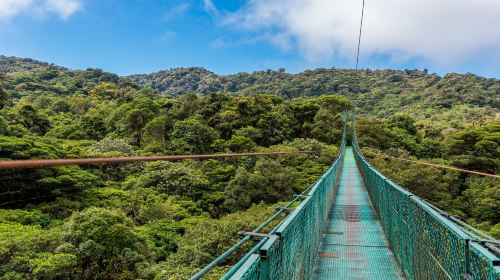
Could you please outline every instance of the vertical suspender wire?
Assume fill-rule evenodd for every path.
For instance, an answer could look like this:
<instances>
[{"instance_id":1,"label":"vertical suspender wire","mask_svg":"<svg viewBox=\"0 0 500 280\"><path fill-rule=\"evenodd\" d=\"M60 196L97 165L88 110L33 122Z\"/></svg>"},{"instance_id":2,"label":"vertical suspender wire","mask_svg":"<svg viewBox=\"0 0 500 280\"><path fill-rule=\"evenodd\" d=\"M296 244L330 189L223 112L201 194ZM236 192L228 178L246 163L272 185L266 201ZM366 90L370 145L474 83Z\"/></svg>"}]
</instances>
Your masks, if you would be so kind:
<instances>
[{"instance_id":1,"label":"vertical suspender wire","mask_svg":"<svg viewBox=\"0 0 500 280\"><path fill-rule=\"evenodd\" d=\"M354 69L358 70L358 66L360 50L360 46L362 33L363 21L364 16L365 0L363 0L362 7L361 19L359 32L358 43L357 51L356 62L356 68Z\"/></svg>"}]
</instances>

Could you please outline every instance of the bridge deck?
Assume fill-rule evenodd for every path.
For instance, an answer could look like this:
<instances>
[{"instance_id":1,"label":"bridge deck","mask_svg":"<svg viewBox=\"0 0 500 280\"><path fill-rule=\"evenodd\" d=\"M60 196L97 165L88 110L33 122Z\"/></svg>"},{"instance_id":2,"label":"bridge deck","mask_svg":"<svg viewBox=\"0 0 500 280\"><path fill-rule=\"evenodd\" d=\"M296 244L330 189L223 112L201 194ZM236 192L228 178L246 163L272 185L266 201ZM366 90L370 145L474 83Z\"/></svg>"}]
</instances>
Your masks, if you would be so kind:
<instances>
[{"instance_id":1,"label":"bridge deck","mask_svg":"<svg viewBox=\"0 0 500 280\"><path fill-rule=\"evenodd\" d=\"M330 212L327 224L324 230L318 260L315 266L313 279L403 279L402 273L389 247L379 220L367 193L356 165L353 152L351 147L346 147L346 151L340 184L334 204Z\"/></svg>"}]
</instances>

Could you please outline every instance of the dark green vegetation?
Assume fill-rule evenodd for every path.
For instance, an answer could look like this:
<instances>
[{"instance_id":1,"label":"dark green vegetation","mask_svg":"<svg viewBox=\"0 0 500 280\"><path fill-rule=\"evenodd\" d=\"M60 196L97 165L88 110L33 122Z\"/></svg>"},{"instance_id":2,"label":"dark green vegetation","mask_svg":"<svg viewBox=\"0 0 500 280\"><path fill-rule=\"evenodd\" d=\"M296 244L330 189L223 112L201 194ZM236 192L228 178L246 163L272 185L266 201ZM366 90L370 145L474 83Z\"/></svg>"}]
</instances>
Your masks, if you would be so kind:
<instances>
[{"instance_id":1,"label":"dark green vegetation","mask_svg":"<svg viewBox=\"0 0 500 280\"><path fill-rule=\"evenodd\" d=\"M415 159L432 163L451 166L493 174L500 174L500 120L488 124L472 127L447 135L433 127L423 125L407 115L397 114L383 121L370 118L360 118L357 123L357 132L365 154L376 167L385 175L415 194L434 203L438 207L462 218L470 224L500 239L500 180L494 178L430 167L418 164L401 161L393 158Z\"/></svg>"},{"instance_id":2,"label":"dark green vegetation","mask_svg":"<svg viewBox=\"0 0 500 280\"><path fill-rule=\"evenodd\" d=\"M355 100L361 114L358 132L366 150L423 159L491 173L499 172L499 125L495 118L499 108L500 81L470 75L449 74L443 78L418 71L360 71L323 69L288 75L283 71L270 71L219 76L200 68L172 70L149 75L137 75L124 78L97 69L71 70L35 61L0 57L0 71L5 73L0 90L0 159L58 158L259 151L316 151L316 153L290 156L75 167L75 166L0 172L0 273L6 279L137 279L184 279L221 253L238 239L236 232L254 228L274 211L276 207L319 177L335 157L342 127L340 114L346 103L345 97ZM459 173L442 171L374 157L372 161L386 174L415 193L431 200L444 209L465 217L468 221L497 236L499 231L500 201L498 183L492 180ZM230 265L242 255L241 251L223 264ZM215 269L214 277L222 272L224 268Z\"/></svg>"},{"instance_id":3,"label":"dark green vegetation","mask_svg":"<svg viewBox=\"0 0 500 280\"><path fill-rule=\"evenodd\" d=\"M464 122L484 122L492 119L500 106L500 81L496 79L489 79L470 74L449 74L443 77L423 71L413 70L400 71L390 70L366 70L358 71L342 69L325 69L309 70L296 74L289 74L282 70L274 71L269 70L251 73L241 73L225 76L220 76L201 68L189 68L185 69L176 69L144 75L134 75L127 77L138 85L151 87L165 94L176 96L192 92L207 94L214 91L250 95L270 93L278 94L287 99L328 94L340 95L355 101L359 113L367 114L380 119L402 111L418 118L439 123L442 128L464 128Z\"/></svg>"},{"instance_id":4,"label":"dark green vegetation","mask_svg":"<svg viewBox=\"0 0 500 280\"><path fill-rule=\"evenodd\" d=\"M6 279L59 279L63 278L90 279L185 279L236 242L238 231L253 229L272 213L278 202L287 201L314 181L325 171L336 155L343 124L340 115L347 101L339 96L324 96L312 99L284 100L280 95L259 95L251 97L218 93L201 96L189 94L176 98L163 96L152 90L142 89L121 78L98 70L73 71L29 64L19 68L20 72L7 74L3 83L0 135L0 158L11 159L93 157L169 154L270 151L315 151L311 154L218 160L143 163L79 167L75 166L0 172L0 274ZM241 256L240 252L227 261L226 266ZM25 68L36 69L26 73Z\"/></svg>"}]
</instances>

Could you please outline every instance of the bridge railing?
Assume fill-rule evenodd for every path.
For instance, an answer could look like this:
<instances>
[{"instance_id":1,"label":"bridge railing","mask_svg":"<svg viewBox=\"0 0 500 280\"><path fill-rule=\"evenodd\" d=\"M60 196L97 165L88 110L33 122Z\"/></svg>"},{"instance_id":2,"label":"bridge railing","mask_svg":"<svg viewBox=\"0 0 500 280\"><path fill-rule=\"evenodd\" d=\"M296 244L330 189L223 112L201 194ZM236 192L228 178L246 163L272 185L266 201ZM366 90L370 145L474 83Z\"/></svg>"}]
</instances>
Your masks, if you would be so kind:
<instances>
[{"instance_id":1,"label":"bridge railing","mask_svg":"<svg viewBox=\"0 0 500 280\"><path fill-rule=\"evenodd\" d=\"M340 151L335 161L331 166L311 188L300 196L302 200L299 205L272 230L267 234L257 235L262 239L236 264L224 275L221 279L310 279L319 247L323 229L328 217L328 212L334 200L339 181L346 143L346 125L344 127ZM198 279L197 274L191 279Z\"/></svg>"},{"instance_id":2,"label":"bridge railing","mask_svg":"<svg viewBox=\"0 0 500 280\"><path fill-rule=\"evenodd\" d=\"M476 236L446 217L435 207L402 188L383 175L366 160L358 144L353 119L353 136L352 143L356 161L369 195L383 227L391 248L408 279L482 279L495 280L500 279L500 259L482 245L485 240L479 240Z\"/></svg>"}]
</instances>

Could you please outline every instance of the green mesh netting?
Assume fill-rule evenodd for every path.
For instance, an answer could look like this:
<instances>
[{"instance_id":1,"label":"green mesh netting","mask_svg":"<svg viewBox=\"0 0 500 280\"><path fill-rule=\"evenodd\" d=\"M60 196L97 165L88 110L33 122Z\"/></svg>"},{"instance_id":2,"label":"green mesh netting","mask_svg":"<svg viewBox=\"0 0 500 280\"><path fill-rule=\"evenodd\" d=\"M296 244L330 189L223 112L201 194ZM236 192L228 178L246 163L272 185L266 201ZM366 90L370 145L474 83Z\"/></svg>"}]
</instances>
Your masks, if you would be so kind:
<instances>
[{"instance_id":1,"label":"green mesh netting","mask_svg":"<svg viewBox=\"0 0 500 280\"><path fill-rule=\"evenodd\" d=\"M401 188L384 176L368 163L360 149L354 131L352 142L355 159L368 194L377 213L390 246L407 279L471 279L500 280L500 259L488 251L471 236L423 202L417 197ZM266 238L257 244L255 250L236 265L238 269L225 275L222 279L313 279L313 269L329 212L335 197L345 152L345 132L344 134L340 156L331 167L314 186L307 197L275 230L272 236Z\"/></svg>"},{"instance_id":2,"label":"green mesh netting","mask_svg":"<svg viewBox=\"0 0 500 280\"><path fill-rule=\"evenodd\" d=\"M259 248L258 253L253 254L237 265L241 267L235 272L226 274L222 279L310 279L316 256L320 243L323 230L333 201L341 170L345 148L345 131L344 133L340 153L338 158L324 175L314 185L308 195L291 214L284 219L274 232L274 236L258 244Z\"/></svg>"},{"instance_id":3,"label":"green mesh netting","mask_svg":"<svg viewBox=\"0 0 500 280\"><path fill-rule=\"evenodd\" d=\"M412 279L484 279L493 280L500 279L500 260L481 246L470 240L474 238L465 232L452 222L430 207L419 198L404 190L384 176L368 163L360 149L354 132L353 134L353 146L358 167L373 204L378 214L390 245L407 278Z\"/></svg>"}]
</instances>

